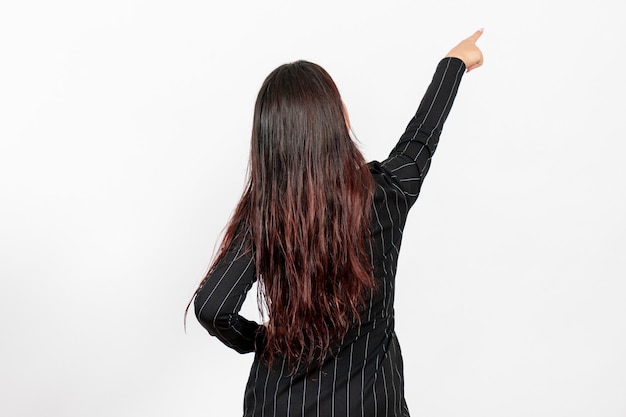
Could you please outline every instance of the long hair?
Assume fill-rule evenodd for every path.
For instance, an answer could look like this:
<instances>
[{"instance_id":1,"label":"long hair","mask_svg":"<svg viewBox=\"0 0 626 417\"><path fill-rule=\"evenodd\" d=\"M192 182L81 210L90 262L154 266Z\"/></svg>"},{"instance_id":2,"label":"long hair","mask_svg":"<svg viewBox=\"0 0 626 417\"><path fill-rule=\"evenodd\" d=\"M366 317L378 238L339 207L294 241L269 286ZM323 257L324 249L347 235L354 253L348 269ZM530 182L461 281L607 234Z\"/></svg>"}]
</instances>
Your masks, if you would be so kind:
<instances>
[{"instance_id":1,"label":"long hair","mask_svg":"<svg viewBox=\"0 0 626 417\"><path fill-rule=\"evenodd\" d=\"M358 322L369 292L374 287L369 231L373 190L373 179L361 153L351 138L341 97L335 83L322 67L306 61L299 61L277 67L264 81L255 104L247 186L230 221L208 277L235 239L247 235L254 258L259 285L259 309L270 317L266 325L266 344L262 353L268 365L277 356L288 359L290 364L307 368L320 364L354 324Z\"/></svg>"}]
</instances>

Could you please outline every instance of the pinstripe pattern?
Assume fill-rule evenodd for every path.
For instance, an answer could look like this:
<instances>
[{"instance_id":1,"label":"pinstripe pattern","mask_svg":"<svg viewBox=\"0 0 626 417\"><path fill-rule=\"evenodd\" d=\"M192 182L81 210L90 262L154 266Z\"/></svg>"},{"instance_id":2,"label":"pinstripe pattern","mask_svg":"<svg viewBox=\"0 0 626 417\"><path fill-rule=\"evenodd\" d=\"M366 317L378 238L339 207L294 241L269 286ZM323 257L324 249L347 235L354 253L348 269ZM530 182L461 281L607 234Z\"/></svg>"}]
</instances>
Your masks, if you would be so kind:
<instances>
[{"instance_id":1,"label":"pinstripe pattern","mask_svg":"<svg viewBox=\"0 0 626 417\"><path fill-rule=\"evenodd\" d=\"M403 230L408 212L417 199L423 180L427 173L445 121L450 110L465 68L461 59L445 58L439 64L415 115L386 160L368 164L376 184L372 217L372 260L378 287L369 300L369 307L360 326L351 330L338 348L336 357L332 357L319 369L306 373L300 369L290 375L285 368L285 361L270 370L256 356L252 366L244 400L244 417L386 417L409 416L404 396L403 364L400 348L394 329L394 283ZM196 316L209 333L240 353L252 352L259 325L242 317L238 314L246 294L256 279L251 254L243 255L241 241L223 259L198 293L194 302Z\"/></svg>"}]
</instances>

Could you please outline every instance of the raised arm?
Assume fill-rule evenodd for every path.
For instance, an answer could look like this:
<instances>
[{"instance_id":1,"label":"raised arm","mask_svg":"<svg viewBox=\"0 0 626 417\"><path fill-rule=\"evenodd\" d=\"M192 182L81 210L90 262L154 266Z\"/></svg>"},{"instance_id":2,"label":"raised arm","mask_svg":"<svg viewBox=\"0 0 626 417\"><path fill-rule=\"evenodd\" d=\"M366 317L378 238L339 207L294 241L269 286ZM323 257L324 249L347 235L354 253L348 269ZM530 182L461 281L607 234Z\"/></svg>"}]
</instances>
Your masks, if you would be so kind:
<instances>
[{"instance_id":1,"label":"raised arm","mask_svg":"<svg viewBox=\"0 0 626 417\"><path fill-rule=\"evenodd\" d=\"M446 55L438 64L432 80L423 97L414 116L410 121L405 131L387 159L382 162L382 166L387 169L395 183L405 194L410 204L413 204L418 195L423 181L429 169L431 160L436 148L444 125L452 106L461 80L465 71L469 71L482 65L482 54L475 44L482 33L482 29L461 42Z\"/></svg>"}]
</instances>

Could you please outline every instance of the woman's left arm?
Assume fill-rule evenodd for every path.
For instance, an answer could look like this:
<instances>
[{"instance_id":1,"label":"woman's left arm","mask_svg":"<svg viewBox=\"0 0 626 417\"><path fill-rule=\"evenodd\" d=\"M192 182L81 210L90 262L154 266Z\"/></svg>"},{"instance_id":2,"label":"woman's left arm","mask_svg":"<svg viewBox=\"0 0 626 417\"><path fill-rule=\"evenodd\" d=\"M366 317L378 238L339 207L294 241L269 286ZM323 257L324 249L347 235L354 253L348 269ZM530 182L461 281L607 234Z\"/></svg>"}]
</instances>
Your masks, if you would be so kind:
<instances>
[{"instance_id":1,"label":"woman's left arm","mask_svg":"<svg viewBox=\"0 0 626 417\"><path fill-rule=\"evenodd\" d=\"M244 249L244 242L238 242L231 247L223 258L215 267L197 294L194 301L194 307L197 319L208 332L219 339L225 344L240 353L246 353L255 351L255 340L261 326L257 323L246 319L238 314L248 292L256 280L254 261L252 254Z\"/></svg>"}]
</instances>

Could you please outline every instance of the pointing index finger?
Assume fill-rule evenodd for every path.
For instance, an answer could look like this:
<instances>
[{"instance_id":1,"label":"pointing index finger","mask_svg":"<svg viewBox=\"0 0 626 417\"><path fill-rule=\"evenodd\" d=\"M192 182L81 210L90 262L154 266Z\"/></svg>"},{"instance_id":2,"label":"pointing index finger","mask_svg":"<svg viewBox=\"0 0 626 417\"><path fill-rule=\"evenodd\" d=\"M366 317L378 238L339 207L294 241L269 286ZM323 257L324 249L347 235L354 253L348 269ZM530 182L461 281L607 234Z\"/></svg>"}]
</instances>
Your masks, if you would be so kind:
<instances>
[{"instance_id":1,"label":"pointing index finger","mask_svg":"<svg viewBox=\"0 0 626 417\"><path fill-rule=\"evenodd\" d=\"M468 38L474 42L475 42L482 36L484 29L485 28L482 28L478 30L473 34Z\"/></svg>"}]
</instances>

